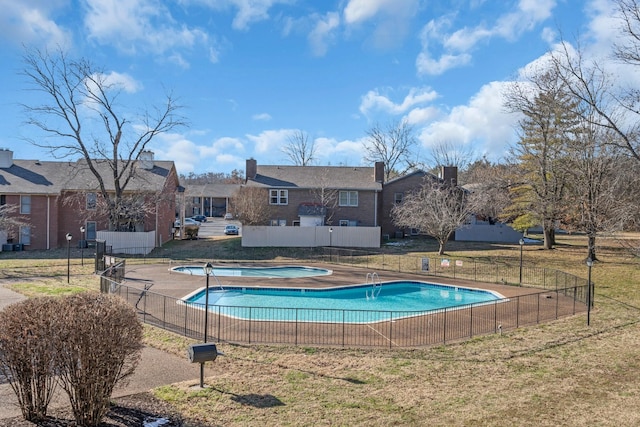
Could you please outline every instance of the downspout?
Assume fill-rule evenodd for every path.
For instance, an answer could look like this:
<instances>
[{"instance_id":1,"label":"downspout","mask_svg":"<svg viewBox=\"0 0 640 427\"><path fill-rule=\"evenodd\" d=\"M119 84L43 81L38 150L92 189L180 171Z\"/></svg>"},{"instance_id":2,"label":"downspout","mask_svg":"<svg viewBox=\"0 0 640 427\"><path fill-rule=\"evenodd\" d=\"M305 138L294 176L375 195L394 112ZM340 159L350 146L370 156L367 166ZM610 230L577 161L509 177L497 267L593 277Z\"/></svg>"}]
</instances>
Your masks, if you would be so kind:
<instances>
[{"instance_id":1,"label":"downspout","mask_svg":"<svg viewBox=\"0 0 640 427\"><path fill-rule=\"evenodd\" d=\"M50 220L51 222L50 213L50 200L51 196L47 195L47 220L46 241L46 248L48 251L51 247L50 246Z\"/></svg>"},{"instance_id":2,"label":"downspout","mask_svg":"<svg viewBox=\"0 0 640 427\"><path fill-rule=\"evenodd\" d=\"M379 192L377 191L373 194L375 194L374 201L374 226L378 227L378 212L379 208L378 203L378 198Z\"/></svg>"},{"instance_id":3,"label":"downspout","mask_svg":"<svg viewBox=\"0 0 640 427\"><path fill-rule=\"evenodd\" d=\"M160 247L161 245L161 236L159 233L159 226L158 209L159 209L158 205L158 201L156 199L155 208L155 229L156 237L155 239L156 243L156 247Z\"/></svg>"}]
</instances>

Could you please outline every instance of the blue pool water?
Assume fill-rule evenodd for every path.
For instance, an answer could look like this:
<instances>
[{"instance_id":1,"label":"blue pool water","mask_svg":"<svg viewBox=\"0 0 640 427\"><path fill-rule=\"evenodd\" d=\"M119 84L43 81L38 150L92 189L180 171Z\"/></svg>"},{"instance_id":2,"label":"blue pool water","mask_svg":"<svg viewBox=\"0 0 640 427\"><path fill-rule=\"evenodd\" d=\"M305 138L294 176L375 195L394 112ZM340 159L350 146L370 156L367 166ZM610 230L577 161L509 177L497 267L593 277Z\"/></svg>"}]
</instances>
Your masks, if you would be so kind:
<instances>
[{"instance_id":1,"label":"blue pool water","mask_svg":"<svg viewBox=\"0 0 640 427\"><path fill-rule=\"evenodd\" d=\"M212 274L221 277L234 277L238 276L247 277L278 278L295 278L319 276L325 275L329 275L333 272L327 269L301 266L279 266L277 267L214 267ZM177 272L185 274L204 276L205 274L202 266L181 266L171 268L171 272Z\"/></svg>"},{"instance_id":2,"label":"blue pool water","mask_svg":"<svg viewBox=\"0 0 640 427\"><path fill-rule=\"evenodd\" d=\"M502 299L501 295L490 291L411 281L383 282L374 288L371 284L340 288L326 289L254 288L228 287L209 290L209 305L211 311L236 318L257 320L327 322L368 323L419 315L435 310L475 303L485 303ZM186 303L205 305L205 291L201 290L185 298Z\"/></svg>"}]
</instances>

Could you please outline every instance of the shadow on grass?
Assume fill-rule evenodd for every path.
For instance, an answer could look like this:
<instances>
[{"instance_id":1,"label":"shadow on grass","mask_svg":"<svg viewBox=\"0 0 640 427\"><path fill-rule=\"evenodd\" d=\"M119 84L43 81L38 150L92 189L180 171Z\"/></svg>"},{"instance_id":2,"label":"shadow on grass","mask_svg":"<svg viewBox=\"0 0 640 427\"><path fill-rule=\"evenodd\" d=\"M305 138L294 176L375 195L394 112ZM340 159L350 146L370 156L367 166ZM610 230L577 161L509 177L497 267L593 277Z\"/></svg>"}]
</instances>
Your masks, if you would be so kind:
<instances>
[{"instance_id":1,"label":"shadow on grass","mask_svg":"<svg viewBox=\"0 0 640 427\"><path fill-rule=\"evenodd\" d=\"M256 394L248 394L244 395L233 395L232 400L242 405L255 407L256 408L267 408L281 406L286 406L283 402L274 396L269 394L264 395Z\"/></svg>"}]
</instances>

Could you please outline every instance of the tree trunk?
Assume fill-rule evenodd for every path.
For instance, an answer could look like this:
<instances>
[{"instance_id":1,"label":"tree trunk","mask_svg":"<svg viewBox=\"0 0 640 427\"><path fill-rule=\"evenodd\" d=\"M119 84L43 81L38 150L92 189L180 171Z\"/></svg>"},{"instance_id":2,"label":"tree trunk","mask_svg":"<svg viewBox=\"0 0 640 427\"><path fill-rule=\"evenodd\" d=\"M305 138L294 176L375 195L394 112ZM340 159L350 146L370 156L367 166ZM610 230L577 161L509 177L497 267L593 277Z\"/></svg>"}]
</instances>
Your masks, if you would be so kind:
<instances>
[{"instance_id":1,"label":"tree trunk","mask_svg":"<svg viewBox=\"0 0 640 427\"><path fill-rule=\"evenodd\" d=\"M554 241L554 236L553 229L546 229L546 227L543 231L544 239L543 249L547 250L552 249L553 249Z\"/></svg>"},{"instance_id":2,"label":"tree trunk","mask_svg":"<svg viewBox=\"0 0 640 427\"><path fill-rule=\"evenodd\" d=\"M595 244L596 240L596 236L593 234L589 234L588 237L588 254L587 258L593 260L591 261L595 261L597 260Z\"/></svg>"}]
</instances>

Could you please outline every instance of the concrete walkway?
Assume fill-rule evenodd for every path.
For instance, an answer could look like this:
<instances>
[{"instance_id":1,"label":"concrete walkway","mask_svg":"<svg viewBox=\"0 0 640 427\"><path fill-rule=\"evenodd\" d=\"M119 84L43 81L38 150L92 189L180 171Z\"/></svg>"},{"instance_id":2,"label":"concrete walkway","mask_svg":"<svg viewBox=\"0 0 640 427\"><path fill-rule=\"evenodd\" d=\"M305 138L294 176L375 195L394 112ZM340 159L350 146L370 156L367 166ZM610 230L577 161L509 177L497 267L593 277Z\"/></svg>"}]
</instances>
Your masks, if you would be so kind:
<instances>
[{"instance_id":1,"label":"concrete walkway","mask_svg":"<svg viewBox=\"0 0 640 427\"><path fill-rule=\"evenodd\" d=\"M184 359L150 347L145 347L142 352L141 360L134 374L129 380L128 385L121 387L116 387L112 397L120 397L145 392L160 386L186 381L193 381L195 385L199 385L200 364L192 364L188 361L186 348ZM22 415L17 403L16 396L8 383L1 381L0 386L0 418L11 418ZM25 297L8 289L0 282L0 310L10 304L23 300ZM69 401L64 391L58 388L49 408L69 406ZM213 375L213 368L204 370L206 376Z\"/></svg>"}]
</instances>

